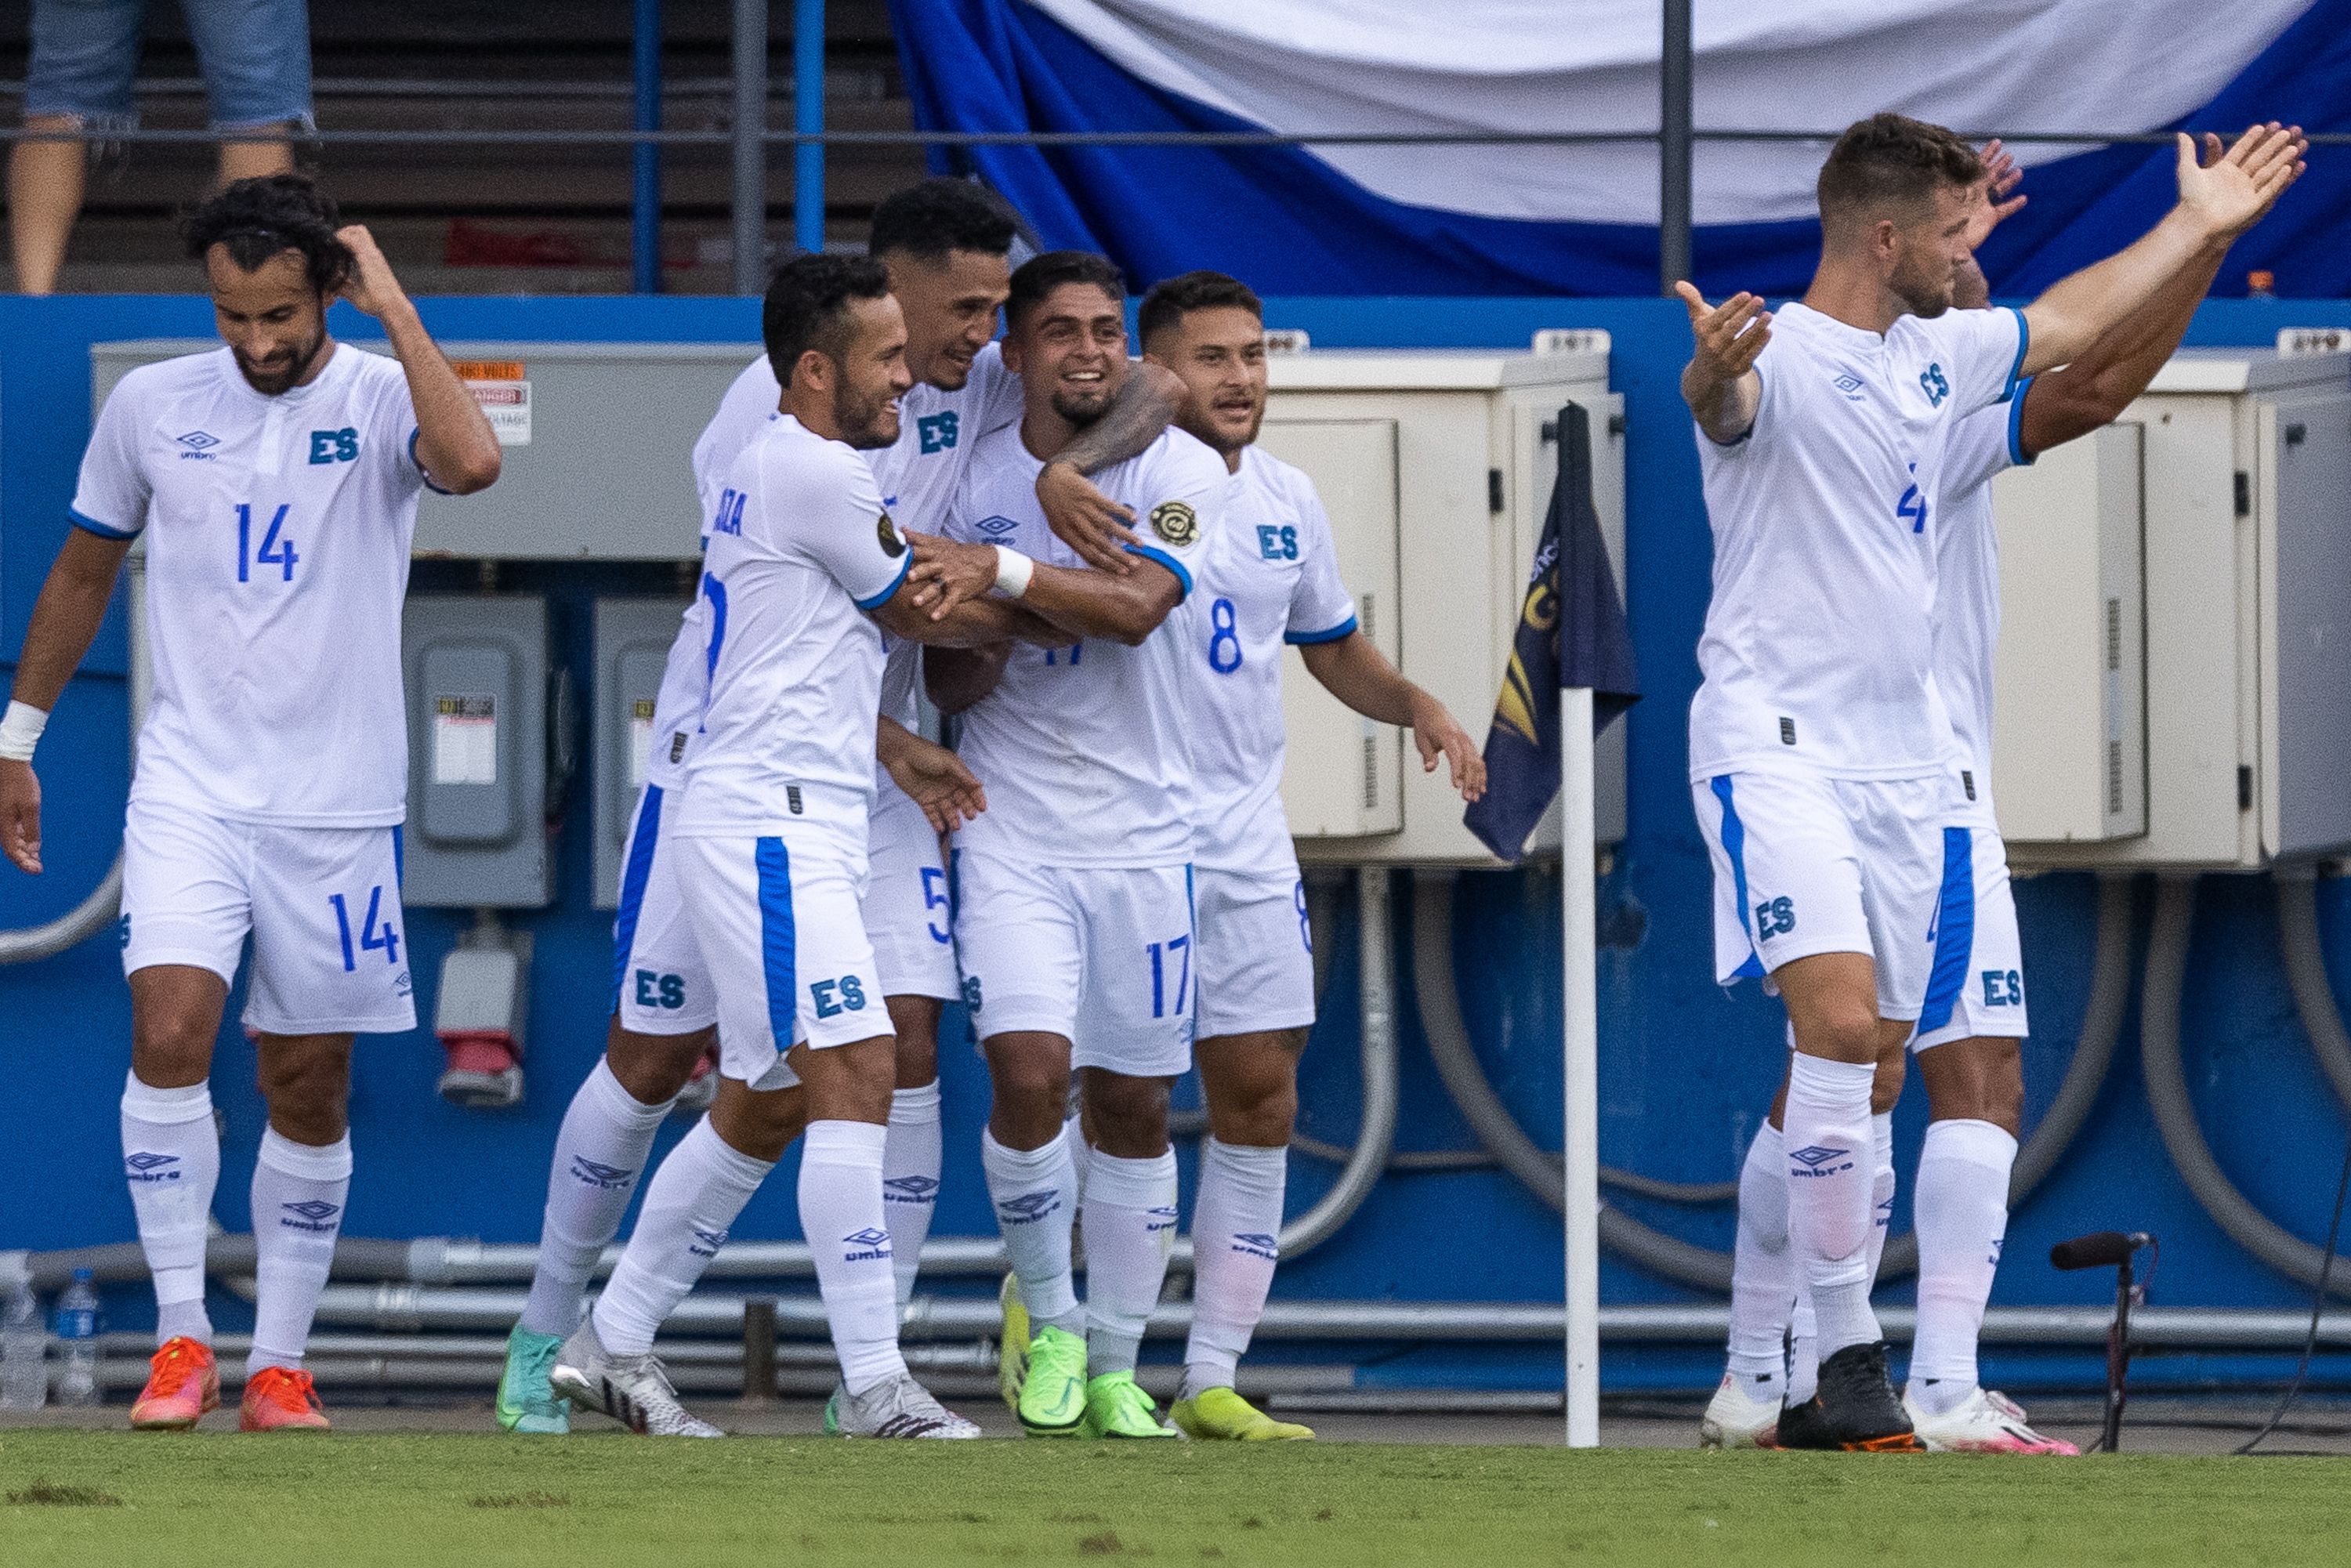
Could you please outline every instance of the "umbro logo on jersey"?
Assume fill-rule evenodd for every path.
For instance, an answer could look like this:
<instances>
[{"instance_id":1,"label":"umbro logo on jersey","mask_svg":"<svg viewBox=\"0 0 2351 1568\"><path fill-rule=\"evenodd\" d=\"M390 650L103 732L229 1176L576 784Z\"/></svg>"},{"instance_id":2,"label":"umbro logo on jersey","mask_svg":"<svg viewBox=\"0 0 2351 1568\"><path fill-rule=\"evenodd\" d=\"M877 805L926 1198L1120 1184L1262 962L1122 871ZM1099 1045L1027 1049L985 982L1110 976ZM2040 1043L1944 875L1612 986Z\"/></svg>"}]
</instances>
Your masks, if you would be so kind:
<instances>
[{"instance_id":1,"label":"umbro logo on jersey","mask_svg":"<svg viewBox=\"0 0 2351 1568\"><path fill-rule=\"evenodd\" d=\"M997 1204L1000 1221L1008 1224L1024 1224L1032 1223L1060 1207L1058 1189L1045 1189Z\"/></svg>"},{"instance_id":2,"label":"umbro logo on jersey","mask_svg":"<svg viewBox=\"0 0 2351 1568\"><path fill-rule=\"evenodd\" d=\"M941 1184L933 1178L919 1175L909 1175L884 1180L884 1200L888 1201L922 1204L932 1201Z\"/></svg>"},{"instance_id":3,"label":"umbro logo on jersey","mask_svg":"<svg viewBox=\"0 0 2351 1568\"><path fill-rule=\"evenodd\" d=\"M281 1205L280 1227L316 1233L330 1232L337 1228L335 1220L341 1211L341 1206L316 1198Z\"/></svg>"},{"instance_id":4,"label":"umbro logo on jersey","mask_svg":"<svg viewBox=\"0 0 2351 1568\"><path fill-rule=\"evenodd\" d=\"M1833 385L1850 401L1859 402L1864 401L1861 394L1866 384L1861 378L1848 371L1835 378Z\"/></svg>"},{"instance_id":5,"label":"umbro logo on jersey","mask_svg":"<svg viewBox=\"0 0 2351 1568\"><path fill-rule=\"evenodd\" d=\"M1854 1168L1854 1163L1849 1157L1851 1150L1844 1148L1832 1148L1815 1145L1789 1152L1789 1157L1803 1168L1791 1170L1789 1176L1798 1177L1821 1177L1840 1174Z\"/></svg>"},{"instance_id":6,"label":"umbro logo on jersey","mask_svg":"<svg viewBox=\"0 0 2351 1568\"><path fill-rule=\"evenodd\" d=\"M1231 1250L1270 1262L1278 1260L1278 1240L1275 1236L1264 1233L1238 1233L1232 1238Z\"/></svg>"},{"instance_id":7,"label":"umbro logo on jersey","mask_svg":"<svg viewBox=\"0 0 2351 1568\"><path fill-rule=\"evenodd\" d=\"M1016 530L1019 525L1016 520L1000 515L983 518L975 525L977 530L992 538L1003 536Z\"/></svg>"},{"instance_id":8,"label":"umbro logo on jersey","mask_svg":"<svg viewBox=\"0 0 2351 1568\"><path fill-rule=\"evenodd\" d=\"M211 460L216 455L212 449L221 444L220 438L198 429L175 438L176 444L185 448L180 455L183 460Z\"/></svg>"},{"instance_id":9,"label":"umbro logo on jersey","mask_svg":"<svg viewBox=\"0 0 2351 1568\"><path fill-rule=\"evenodd\" d=\"M633 1178L634 1171L588 1159L584 1156L575 1156L570 1167L576 1178L599 1188L611 1190L626 1186Z\"/></svg>"},{"instance_id":10,"label":"umbro logo on jersey","mask_svg":"<svg viewBox=\"0 0 2351 1568\"><path fill-rule=\"evenodd\" d=\"M180 1164L178 1155L149 1152L138 1152L126 1156L125 1164L128 1168L128 1180L143 1183L160 1183L181 1179L182 1171L165 1168Z\"/></svg>"}]
</instances>

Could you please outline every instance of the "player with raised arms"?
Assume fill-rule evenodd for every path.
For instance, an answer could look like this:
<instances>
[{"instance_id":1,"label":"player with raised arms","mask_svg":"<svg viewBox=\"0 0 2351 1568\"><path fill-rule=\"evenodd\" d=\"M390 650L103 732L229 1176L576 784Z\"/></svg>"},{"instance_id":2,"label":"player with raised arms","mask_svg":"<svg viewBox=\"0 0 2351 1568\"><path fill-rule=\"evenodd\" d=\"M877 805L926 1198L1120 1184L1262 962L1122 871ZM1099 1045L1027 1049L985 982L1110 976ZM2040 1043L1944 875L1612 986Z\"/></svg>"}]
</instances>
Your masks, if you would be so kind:
<instances>
[{"instance_id":1,"label":"player with raised arms","mask_svg":"<svg viewBox=\"0 0 2351 1568\"><path fill-rule=\"evenodd\" d=\"M1353 601L1341 580L1329 519L1308 476L1256 444L1269 394L1262 302L1245 284L1222 273L1198 270L1160 282L1143 298L1137 322L1146 359L1169 367L1189 388L1182 428L1217 453L1236 479L1228 517L1199 570L1190 621L1195 645L1190 715L1197 795L1194 849L1197 1061L1208 1117L1193 1222L1195 1283L1185 1380L1169 1416L1194 1438L1256 1440L1311 1437L1309 1427L1270 1418L1236 1394L1234 1380L1272 1282L1283 1216L1288 1147L1297 1111L1297 1067L1315 1016L1313 965L1302 882L1279 791L1283 768L1282 647L1298 646L1310 674L1349 707L1373 720L1409 727L1426 769L1445 764L1466 800L1482 794L1485 770L1475 742L1439 701L1402 676L1358 627Z\"/></svg>"},{"instance_id":2,"label":"player with raised arms","mask_svg":"<svg viewBox=\"0 0 2351 1568\"><path fill-rule=\"evenodd\" d=\"M67 537L36 605L0 734L0 846L22 871L40 872L40 788L30 762L43 725L99 628L126 552L143 537L152 700L139 735L124 835L121 934L132 1009L131 1052L120 1115L126 1178L160 1312L150 1379L130 1412L134 1427L187 1429L219 1401L219 1382L204 1296L206 1234L221 1158L208 1082L225 1003L248 936L254 947L246 1011L268 1114L250 1190L258 1291L239 1423L246 1431L328 1427L302 1357L342 1220L353 1163L346 1116L354 1035L406 1032L415 1027L399 882L408 768L400 627L418 497L425 486L469 494L496 480L501 455L490 425L434 341L366 228L340 226L335 204L302 177L277 174L237 182L193 210L183 227L188 253L204 267L223 348L132 369L107 396L83 458ZM326 312L338 298L382 324L392 358L336 342Z\"/></svg>"},{"instance_id":3,"label":"player with raised arms","mask_svg":"<svg viewBox=\"0 0 2351 1568\"><path fill-rule=\"evenodd\" d=\"M1128 575L1090 570L1048 529L1033 494L1038 474L1102 415L1131 370L1120 272L1101 256L1062 250L1028 261L1012 277L1004 357L1024 379L1024 420L983 438L950 519L949 537L998 544L1008 569L1005 588L1066 634L1061 645L925 654L926 683L942 709L965 714L958 750L987 792L989 810L957 831L956 936L967 1000L987 1061L993 1095L981 1158L1020 1295L1038 1327L1026 1344L1007 1342L1006 1387L1025 1430L1036 1437L1172 1437L1133 1375L1146 1319L1158 1300L1176 1222L1176 1167L1166 1133L1169 1086L1189 1063L1196 976L1190 888L1194 794L1187 687L1194 653L1187 618L1176 616L1222 523L1230 476L1213 451L1173 428L1135 458L1100 474L1101 488L1146 519ZM1081 1158L1088 1291L1081 1307L1071 1280L1071 1235ZM1092 1147L1075 1146L1063 1126L1073 1070L1082 1075Z\"/></svg>"},{"instance_id":4,"label":"player with raised arms","mask_svg":"<svg viewBox=\"0 0 2351 1568\"><path fill-rule=\"evenodd\" d=\"M1813 1302L1821 1356L1817 1392L1780 1416L1782 1447L1915 1451L1922 1446L1886 1371L1886 1351L1867 1297L1876 1173L1870 1112L1876 1067L1966 975L1965 889L1971 886L1962 758L1933 671L1932 470L1953 422L2009 398L2019 378L2072 361L2150 299L2204 248L2257 214L2296 173L2301 141L2283 136L2207 169L2180 138L2178 204L2136 245L2053 286L2023 309L1951 311L1976 204L1985 199L1978 154L1946 130L1884 113L1849 128L1819 177L1823 258L1805 299L1771 315L1748 293L1713 308L1683 283L1697 346L1681 384L1692 412L1716 555L1688 744L1694 801L1713 863L1718 977L1761 977L1786 1000L1794 1038L1782 1126L1792 1263Z\"/></svg>"},{"instance_id":5,"label":"player with raised arms","mask_svg":"<svg viewBox=\"0 0 2351 1568\"><path fill-rule=\"evenodd\" d=\"M705 593L694 601L673 643L655 707L651 754L629 838L615 924L615 985L605 1052L574 1096L556 1142L532 1291L510 1339L496 1408L500 1425L528 1434L568 1431L568 1413L547 1382L555 1351L579 1323L583 1292L604 1247L615 1238L658 1128L717 1037L717 1008L680 898L670 832L709 687L708 646L716 604ZM942 1005L957 995L940 837L985 799L955 755L915 736L916 647L887 634L865 919L897 1044L897 1071L885 1147L885 1183L900 1305L909 1299L942 1177L935 1036ZM911 387L902 400L898 439L865 455L891 513L914 529L937 532L980 434L1019 417L1020 388L992 340L1008 287L1015 222L995 198L970 182L935 178L893 193L876 206L868 248L887 270L904 319ZM1132 377L1109 414L1040 476L1040 500L1062 536L1098 555L1128 517L1083 476L1137 453L1164 428L1179 392L1165 375ZM737 375L692 455L706 537L734 461L778 416L781 390L764 353Z\"/></svg>"}]
</instances>

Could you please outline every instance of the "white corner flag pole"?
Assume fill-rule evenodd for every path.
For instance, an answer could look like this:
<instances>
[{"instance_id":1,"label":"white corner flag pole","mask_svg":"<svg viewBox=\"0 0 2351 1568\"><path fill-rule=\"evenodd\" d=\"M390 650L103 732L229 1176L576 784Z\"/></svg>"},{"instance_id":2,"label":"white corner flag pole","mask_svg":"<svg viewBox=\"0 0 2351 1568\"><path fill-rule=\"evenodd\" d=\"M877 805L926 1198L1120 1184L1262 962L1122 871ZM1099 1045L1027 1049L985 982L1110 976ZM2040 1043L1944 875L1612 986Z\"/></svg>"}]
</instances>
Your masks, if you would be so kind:
<instances>
[{"instance_id":1,"label":"white corner flag pole","mask_svg":"<svg viewBox=\"0 0 2351 1568\"><path fill-rule=\"evenodd\" d=\"M1565 1442L1573 1448L1599 1445L1599 1382L1597 1071L1596 883L1593 691L1562 687L1560 700L1562 917L1563 1127L1565 1260Z\"/></svg>"}]
</instances>

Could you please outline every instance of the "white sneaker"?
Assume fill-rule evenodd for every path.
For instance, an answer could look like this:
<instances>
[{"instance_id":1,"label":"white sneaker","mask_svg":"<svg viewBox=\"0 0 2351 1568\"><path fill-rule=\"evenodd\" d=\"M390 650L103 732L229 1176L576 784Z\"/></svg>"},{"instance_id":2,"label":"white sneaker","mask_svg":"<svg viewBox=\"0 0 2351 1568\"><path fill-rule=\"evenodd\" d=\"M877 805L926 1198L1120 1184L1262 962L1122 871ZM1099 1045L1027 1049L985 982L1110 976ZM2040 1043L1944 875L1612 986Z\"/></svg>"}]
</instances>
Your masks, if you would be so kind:
<instances>
[{"instance_id":1,"label":"white sneaker","mask_svg":"<svg viewBox=\"0 0 2351 1568\"><path fill-rule=\"evenodd\" d=\"M722 1430L690 1415L682 1407L661 1364L651 1353L622 1356L607 1352L596 1333L591 1312L559 1350L549 1375L553 1390L578 1406L604 1414L641 1435L715 1438L724 1437Z\"/></svg>"},{"instance_id":2,"label":"white sneaker","mask_svg":"<svg viewBox=\"0 0 2351 1568\"><path fill-rule=\"evenodd\" d=\"M844 1437L920 1439L975 1439L983 1436L978 1426L942 1406L910 1374L855 1396L838 1388L824 1412L826 1432Z\"/></svg>"},{"instance_id":3,"label":"white sneaker","mask_svg":"<svg viewBox=\"0 0 2351 1568\"><path fill-rule=\"evenodd\" d=\"M2001 1393L1977 1387L1959 1406L1940 1415L1930 1415L1905 1394L1904 1404L1917 1435L1932 1452L2000 1453L2076 1456L2080 1450L2073 1444L2039 1434L2027 1424L2024 1411Z\"/></svg>"},{"instance_id":4,"label":"white sneaker","mask_svg":"<svg viewBox=\"0 0 2351 1568\"><path fill-rule=\"evenodd\" d=\"M1734 1448L1767 1446L1761 1439L1776 1427L1783 1408L1781 1400L1761 1401L1750 1396L1738 1375L1727 1372L1704 1413L1699 1430L1701 1448Z\"/></svg>"}]
</instances>

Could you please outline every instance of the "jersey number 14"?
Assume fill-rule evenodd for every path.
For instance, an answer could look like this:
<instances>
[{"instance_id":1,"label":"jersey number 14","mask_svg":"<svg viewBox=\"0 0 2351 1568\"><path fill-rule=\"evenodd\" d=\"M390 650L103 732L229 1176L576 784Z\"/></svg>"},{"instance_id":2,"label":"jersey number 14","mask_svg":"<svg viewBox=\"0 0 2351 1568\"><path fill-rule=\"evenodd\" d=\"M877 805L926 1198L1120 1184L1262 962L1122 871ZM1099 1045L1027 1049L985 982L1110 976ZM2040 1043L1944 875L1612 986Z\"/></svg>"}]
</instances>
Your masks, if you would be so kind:
<instances>
[{"instance_id":1,"label":"jersey number 14","mask_svg":"<svg viewBox=\"0 0 2351 1568\"><path fill-rule=\"evenodd\" d=\"M243 502L235 506L237 519L237 581L249 582L254 567L280 567L282 581L291 581L298 558L292 538L282 532L290 507L281 503L267 522L256 550L253 539L254 527L253 507Z\"/></svg>"}]
</instances>

